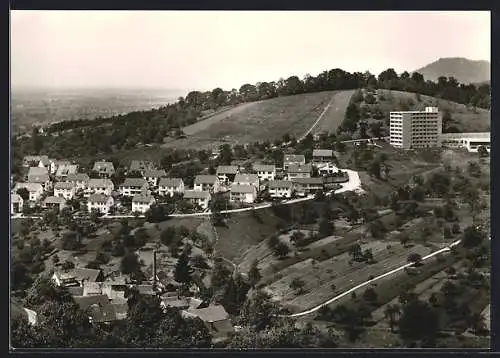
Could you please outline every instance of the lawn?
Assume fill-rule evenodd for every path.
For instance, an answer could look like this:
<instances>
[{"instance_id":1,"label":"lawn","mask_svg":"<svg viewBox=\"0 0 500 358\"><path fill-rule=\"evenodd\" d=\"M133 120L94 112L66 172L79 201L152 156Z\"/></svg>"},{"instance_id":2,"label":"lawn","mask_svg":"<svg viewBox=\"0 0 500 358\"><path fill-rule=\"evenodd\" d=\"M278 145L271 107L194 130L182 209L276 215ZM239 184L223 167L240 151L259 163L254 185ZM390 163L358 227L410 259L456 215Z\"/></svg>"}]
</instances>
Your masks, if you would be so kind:
<instances>
[{"instance_id":1,"label":"lawn","mask_svg":"<svg viewBox=\"0 0 500 358\"><path fill-rule=\"evenodd\" d=\"M354 91L330 91L281 97L240 105L187 127L183 129L189 138L169 141L163 145L167 147L187 147L191 148L214 147L226 142L234 143L247 143L259 141L280 139L286 133L299 137L312 127L327 105L331 105L314 128L312 134L321 131L335 131L344 118L345 110Z\"/></svg>"}]
</instances>

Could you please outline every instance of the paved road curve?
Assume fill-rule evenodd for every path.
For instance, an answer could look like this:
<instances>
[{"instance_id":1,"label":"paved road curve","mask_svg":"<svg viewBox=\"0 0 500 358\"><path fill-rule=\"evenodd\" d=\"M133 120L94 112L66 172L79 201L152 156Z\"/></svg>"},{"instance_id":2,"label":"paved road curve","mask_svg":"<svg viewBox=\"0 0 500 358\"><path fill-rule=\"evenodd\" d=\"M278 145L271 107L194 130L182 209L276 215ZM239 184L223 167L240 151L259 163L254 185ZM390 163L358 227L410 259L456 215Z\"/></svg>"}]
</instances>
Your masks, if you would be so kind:
<instances>
[{"instance_id":1,"label":"paved road curve","mask_svg":"<svg viewBox=\"0 0 500 358\"><path fill-rule=\"evenodd\" d=\"M358 289L368 285L376 281L400 271L412 265L412 263L408 263L397 268L380 275L372 279L366 281L340 294L317 306L307 310L289 315L285 315L282 317L299 317L307 315L318 311L321 307L326 306L342 298ZM435 256L441 253L450 251L452 247L458 245L462 240L458 240L449 245L449 246L436 251L422 258L422 261L426 260Z\"/></svg>"}]
</instances>

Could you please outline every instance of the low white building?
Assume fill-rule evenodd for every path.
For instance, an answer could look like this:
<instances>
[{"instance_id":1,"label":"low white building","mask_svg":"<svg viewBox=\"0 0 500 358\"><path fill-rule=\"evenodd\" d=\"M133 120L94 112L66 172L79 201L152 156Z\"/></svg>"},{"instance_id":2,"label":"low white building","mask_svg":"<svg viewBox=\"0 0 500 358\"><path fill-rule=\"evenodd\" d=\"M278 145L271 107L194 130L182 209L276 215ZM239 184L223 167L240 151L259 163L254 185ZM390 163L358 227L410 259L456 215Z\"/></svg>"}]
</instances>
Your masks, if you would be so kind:
<instances>
[{"instance_id":1,"label":"low white building","mask_svg":"<svg viewBox=\"0 0 500 358\"><path fill-rule=\"evenodd\" d=\"M15 194L18 190L23 188L29 191L29 201L34 202L38 201L43 193L44 191L43 187L41 184L37 183L17 183L14 189Z\"/></svg>"},{"instance_id":2,"label":"low white building","mask_svg":"<svg viewBox=\"0 0 500 358\"><path fill-rule=\"evenodd\" d=\"M166 177L166 173L164 169L158 170L154 169L152 170L148 170L144 171L144 173L143 178L153 187L157 187L160 180L162 178Z\"/></svg>"},{"instance_id":3,"label":"low white building","mask_svg":"<svg viewBox=\"0 0 500 358\"><path fill-rule=\"evenodd\" d=\"M145 179L141 178L126 178L124 182L119 186L120 194L124 196L127 196L132 197L135 195L143 193L148 190L149 186L147 181Z\"/></svg>"},{"instance_id":4,"label":"low white building","mask_svg":"<svg viewBox=\"0 0 500 358\"><path fill-rule=\"evenodd\" d=\"M76 173L74 174L68 174L68 175L65 180L66 182L73 183L75 186L76 191L81 190L85 190L85 189L88 185L90 179L88 175L84 173Z\"/></svg>"},{"instance_id":5,"label":"low white building","mask_svg":"<svg viewBox=\"0 0 500 358\"><path fill-rule=\"evenodd\" d=\"M340 170L333 164L329 163L327 164L322 166L318 168L318 173L321 175L327 175L336 173Z\"/></svg>"},{"instance_id":6,"label":"low white building","mask_svg":"<svg viewBox=\"0 0 500 358\"><path fill-rule=\"evenodd\" d=\"M132 199L132 212L135 212L144 213L149 210L151 206L155 203L155 201L154 197L150 195L146 195L138 194L139 195L135 195Z\"/></svg>"},{"instance_id":7,"label":"low white building","mask_svg":"<svg viewBox=\"0 0 500 358\"><path fill-rule=\"evenodd\" d=\"M304 155L300 154L299 155L295 154L288 154L284 155L283 165L283 169L286 171L290 165L305 165L306 161Z\"/></svg>"},{"instance_id":8,"label":"low white building","mask_svg":"<svg viewBox=\"0 0 500 358\"><path fill-rule=\"evenodd\" d=\"M110 210L114 204L114 199L110 196L105 195L101 194L93 194L89 196L87 203L87 209L90 213L94 210L95 210L103 214L106 214L110 212Z\"/></svg>"},{"instance_id":9,"label":"low white building","mask_svg":"<svg viewBox=\"0 0 500 358\"><path fill-rule=\"evenodd\" d=\"M46 198L45 198L43 202L42 207L47 208L56 208L60 211L66 207L66 199L63 197L54 196L50 196Z\"/></svg>"},{"instance_id":10,"label":"low white building","mask_svg":"<svg viewBox=\"0 0 500 358\"><path fill-rule=\"evenodd\" d=\"M78 165L74 164L62 164L58 166L58 167L55 175L57 180L61 181L66 179L70 174L76 174L78 170Z\"/></svg>"},{"instance_id":11,"label":"low white building","mask_svg":"<svg viewBox=\"0 0 500 358\"><path fill-rule=\"evenodd\" d=\"M207 191L211 193L215 193L219 191L220 182L217 176L215 175L198 175L195 177L194 184L194 190L197 191Z\"/></svg>"},{"instance_id":12,"label":"low white building","mask_svg":"<svg viewBox=\"0 0 500 358\"><path fill-rule=\"evenodd\" d=\"M293 183L290 181L279 180L269 181L268 189L269 193L272 198L289 198L292 196L294 188L293 187Z\"/></svg>"},{"instance_id":13,"label":"low white building","mask_svg":"<svg viewBox=\"0 0 500 358\"><path fill-rule=\"evenodd\" d=\"M234 179L234 184L241 185L251 185L255 187L258 191L259 185L259 178L257 174L249 174L246 173L242 174L237 174Z\"/></svg>"},{"instance_id":14,"label":"low white building","mask_svg":"<svg viewBox=\"0 0 500 358\"><path fill-rule=\"evenodd\" d=\"M184 199L185 199L191 202L192 204L197 205L203 209L207 209L210 201L211 200L211 196L209 191L190 190L186 190L184 193Z\"/></svg>"},{"instance_id":15,"label":"low white building","mask_svg":"<svg viewBox=\"0 0 500 358\"><path fill-rule=\"evenodd\" d=\"M479 132L477 133L447 133L441 134L441 143L443 147L454 148L462 148L466 149L470 152L477 152L480 146L484 146L487 151L489 152L491 148L491 132Z\"/></svg>"},{"instance_id":16,"label":"low white building","mask_svg":"<svg viewBox=\"0 0 500 358\"><path fill-rule=\"evenodd\" d=\"M184 192L184 188L185 188L183 180L180 178L161 178L159 182L158 189L158 191L159 195L172 197L175 193L181 194Z\"/></svg>"},{"instance_id":17,"label":"low white building","mask_svg":"<svg viewBox=\"0 0 500 358\"><path fill-rule=\"evenodd\" d=\"M274 165L256 164L252 166L254 170L257 174L258 178L262 181L266 180L270 181L275 179L276 175L276 166Z\"/></svg>"},{"instance_id":18,"label":"low white building","mask_svg":"<svg viewBox=\"0 0 500 358\"><path fill-rule=\"evenodd\" d=\"M76 189L74 184L70 182L58 182L54 184L54 196L57 197L62 197L66 199L67 200L71 200L75 195L75 193Z\"/></svg>"},{"instance_id":19,"label":"low white building","mask_svg":"<svg viewBox=\"0 0 500 358\"><path fill-rule=\"evenodd\" d=\"M332 162L334 157L333 154L333 150L327 149L314 149L312 155L312 160L313 164L317 165L324 164Z\"/></svg>"},{"instance_id":20,"label":"low white building","mask_svg":"<svg viewBox=\"0 0 500 358\"><path fill-rule=\"evenodd\" d=\"M232 166L218 166L216 170L216 174L220 182L226 184L233 182L235 176L239 173L239 169L238 166L234 166L230 165Z\"/></svg>"},{"instance_id":21,"label":"low white building","mask_svg":"<svg viewBox=\"0 0 500 358\"><path fill-rule=\"evenodd\" d=\"M87 197L93 194L102 194L106 196L112 195L111 194L114 188L114 186L113 182L109 179L90 179L85 189L85 194L83 195Z\"/></svg>"},{"instance_id":22,"label":"low white building","mask_svg":"<svg viewBox=\"0 0 500 358\"><path fill-rule=\"evenodd\" d=\"M230 202L253 203L257 196L257 188L252 185L241 185L232 183L230 191Z\"/></svg>"},{"instance_id":23,"label":"low white building","mask_svg":"<svg viewBox=\"0 0 500 358\"><path fill-rule=\"evenodd\" d=\"M15 193L12 193L11 196L11 214L22 213L23 209L24 202L23 198L19 195Z\"/></svg>"},{"instance_id":24,"label":"low white building","mask_svg":"<svg viewBox=\"0 0 500 358\"><path fill-rule=\"evenodd\" d=\"M309 178L311 177L312 167L309 163L304 165L290 165L287 170L287 180L291 180L299 178Z\"/></svg>"}]
</instances>

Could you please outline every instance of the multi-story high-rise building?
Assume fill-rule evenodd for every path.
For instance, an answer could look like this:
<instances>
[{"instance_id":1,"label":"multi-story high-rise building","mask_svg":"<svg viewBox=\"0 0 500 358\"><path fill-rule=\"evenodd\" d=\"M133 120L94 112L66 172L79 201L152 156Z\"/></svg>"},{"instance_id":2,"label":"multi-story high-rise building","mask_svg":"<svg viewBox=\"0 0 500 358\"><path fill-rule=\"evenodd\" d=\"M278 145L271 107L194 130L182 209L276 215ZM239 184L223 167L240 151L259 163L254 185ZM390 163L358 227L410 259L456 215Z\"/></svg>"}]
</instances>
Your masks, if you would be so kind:
<instances>
[{"instance_id":1,"label":"multi-story high-rise building","mask_svg":"<svg viewBox=\"0 0 500 358\"><path fill-rule=\"evenodd\" d=\"M437 147L441 146L442 120L442 116L437 107L426 107L424 111L406 111L390 112L390 144L395 147L405 149L420 148Z\"/></svg>"}]
</instances>

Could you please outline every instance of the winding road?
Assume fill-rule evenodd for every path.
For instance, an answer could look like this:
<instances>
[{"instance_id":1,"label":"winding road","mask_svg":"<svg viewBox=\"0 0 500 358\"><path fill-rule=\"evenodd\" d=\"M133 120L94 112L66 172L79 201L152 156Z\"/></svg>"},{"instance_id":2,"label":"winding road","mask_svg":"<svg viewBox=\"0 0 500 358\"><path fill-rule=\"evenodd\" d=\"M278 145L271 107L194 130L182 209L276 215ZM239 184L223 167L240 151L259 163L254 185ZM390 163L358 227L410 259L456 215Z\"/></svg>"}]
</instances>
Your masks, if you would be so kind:
<instances>
[{"instance_id":1,"label":"winding road","mask_svg":"<svg viewBox=\"0 0 500 358\"><path fill-rule=\"evenodd\" d=\"M282 315L282 317L290 317L294 318L308 315L317 311L323 307L328 305L363 287L383 278L391 275L413 265L412 263L408 263L397 268L380 275L364 282L338 295L337 295L323 303L312 308L304 311L288 315ZM426 260L444 252L447 252L451 250L451 248L459 244L462 240L457 240L448 246L423 257L422 256L422 261Z\"/></svg>"}]
</instances>

